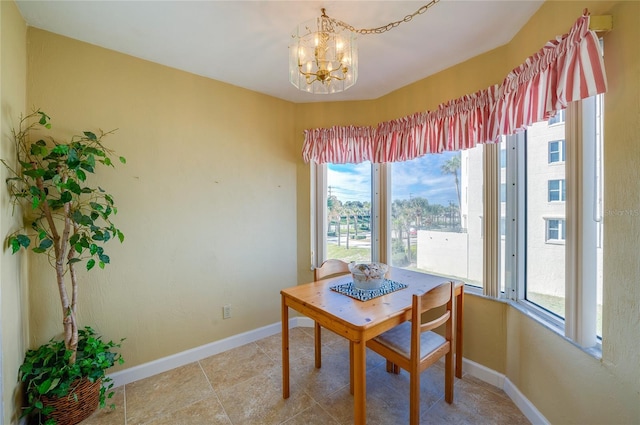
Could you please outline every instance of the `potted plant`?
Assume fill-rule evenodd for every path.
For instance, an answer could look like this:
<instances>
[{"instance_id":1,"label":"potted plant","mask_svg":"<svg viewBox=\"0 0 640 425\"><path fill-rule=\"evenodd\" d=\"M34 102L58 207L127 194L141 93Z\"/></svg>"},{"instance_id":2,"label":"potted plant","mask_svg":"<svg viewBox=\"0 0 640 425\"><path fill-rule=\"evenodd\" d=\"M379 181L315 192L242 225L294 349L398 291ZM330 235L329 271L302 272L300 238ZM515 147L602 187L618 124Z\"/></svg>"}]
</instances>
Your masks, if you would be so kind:
<instances>
[{"instance_id":1,"label":"potted plant","mask_svg":"<svg viewBox=\"0 0 640 425\"><path fill-rule=\"evenodd\" d=\"M6 180L12 200L23 207L25 215L25 227L8 236L8 245L14 254L22 249L30 249L35 253L46 255L55 272L56 283L62 308L63 337L61 341L52 340L35 350L29 350L20 369L21 380L25 383L28 405L23 415L35 413L47 423L76 423L84 419L75 417L68 421L59 417L60 411L74 407L61 407L60 400L80 406L80 389L91 385L99 403L91 401L92 408L85 417L91 414L98 404L103 407L113 392L107 393L112 386L105 374L106 369L124 360L114 351L121 343L105 342L90 328L79 329L77 314L79 286L77 268L83 266L88 270L104 267L111 262L103 247L111 239L124 240L124 234L110 221L117 212L113 197L99 186L91 185L90 176L101 166L113 167L113 152L102 144L102 139L114 131L94 133L87 130L63 143L51 137L45 139L36 137L38 131L51 129L50 117L41 110L36 110L26 116L21 117L18 129L12 131L16 152L15 166L5 160L1 160L12 176ZM119 157L120 162L126 163L125 158Z\"/></svg>"}]
</instances>

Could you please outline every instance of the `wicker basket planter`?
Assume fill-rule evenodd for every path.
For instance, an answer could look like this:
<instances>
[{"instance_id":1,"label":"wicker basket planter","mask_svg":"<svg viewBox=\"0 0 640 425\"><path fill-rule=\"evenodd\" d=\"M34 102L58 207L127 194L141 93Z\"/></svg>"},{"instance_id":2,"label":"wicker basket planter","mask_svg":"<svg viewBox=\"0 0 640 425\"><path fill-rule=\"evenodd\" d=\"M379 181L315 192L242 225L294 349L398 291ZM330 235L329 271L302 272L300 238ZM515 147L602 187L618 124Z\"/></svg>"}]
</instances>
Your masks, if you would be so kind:
<instances>
[{"instance_id":1,"label":"wicker basket planter","mask_svg":"<svg viewBox=\"0 0 640 425\"><path fill-rule=\"evenodd\" d=\"M92 383L87 378L83 378L75 381L68 395L63 397L50 397L43 396L42 401L45 407L51 406L55 408L48 418L54 419L57 425L75 425L92 415L99 405L99 398L101 386L101 379Z\"/></svg>"}]
</instances>

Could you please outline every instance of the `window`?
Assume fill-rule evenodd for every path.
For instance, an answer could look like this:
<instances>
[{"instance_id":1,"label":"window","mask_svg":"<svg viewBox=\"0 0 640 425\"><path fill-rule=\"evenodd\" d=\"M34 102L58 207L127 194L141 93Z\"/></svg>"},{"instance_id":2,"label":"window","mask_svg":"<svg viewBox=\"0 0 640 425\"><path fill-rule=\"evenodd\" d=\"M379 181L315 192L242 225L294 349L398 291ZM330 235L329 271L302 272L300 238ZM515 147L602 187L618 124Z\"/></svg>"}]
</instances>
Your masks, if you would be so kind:
<instances>
[{"instance_id":1,"label":"window","mask_svg":"<svg viewBox=\"0 0 640 425\"><path fill-rule=\"evenodd\" d=\"M482 181L482 145L470 150L428 155L408 161L391 164L390 190L391 194L391 211L388 229L391 253L390 262L392 266L409 268L434 274L454 277L474 286L481 286L483 267L482 222L483 206Z\"/></svg>"},{"instance_id":2,"label":"window","mask_svg":"<svg viewBox=\"0 0 640 425\"><path fill-rule=\"evenodd\" d=\"M562 201L563 203L566 199L566 188L564 179L557 179L553 180L548 180L548 202L557 202Z\"/></svg>"},{"instance_id":3,"label":"window","mask_svg":"<svg viewBox=\"0 0 640 425\"><path fill-rule=\"evenodd\" d=\"M549 157L548 161L551 165L551 163L561 163L565 161L565 140L557 140L549 142Z\"/></svg>"},{"instance_id":4,"label":"window","mask_svg":"<svg viewBox=\"0 0 640 425\"><path fill-rule=\"evenodd\" d=\"M503 215L506 221L506 234L500 258L500 278L504 280L504 296L514 301L583 347L595 347L600 343L602 334L602 187L602 96L596 96L570 106L562 121L551 125L537 122L518 135L508 136L503 144L507 152L507 166L501 182L506 184ZM566 196L567 192L571 194L569 202Z\"/></svg>"},{"instance_id":5,"label":"window","mask_svg":"<svg viewBox=\"0 0 640 425\"><path fill-rule=\"evenodd\" d=\"M548 124L550 126L558 124L563 124L565 121L565 110L562 110L557 112L554 116L549 119Z\"/></svg>"},{"instance_id":6,"label":"window","mask_svg":"<svg viewBox=\"0 0 640 425\"><path fill-rule=\"evenodd\" d=\"M341 259L345 261L371 261L371 163L361 164L327 164L327 258Z\"/></svg>"},{"instance_id":7,"label":"window","mask_svg":"<svg viewBox=\"0 0 640 425\"><path fill-rule=\"evenodd\" d=\"M546 239L547 243L556 243L560 241L564 241L566 239L565 226L565 219L546 219Z\"/></svg>"}]
</instances>

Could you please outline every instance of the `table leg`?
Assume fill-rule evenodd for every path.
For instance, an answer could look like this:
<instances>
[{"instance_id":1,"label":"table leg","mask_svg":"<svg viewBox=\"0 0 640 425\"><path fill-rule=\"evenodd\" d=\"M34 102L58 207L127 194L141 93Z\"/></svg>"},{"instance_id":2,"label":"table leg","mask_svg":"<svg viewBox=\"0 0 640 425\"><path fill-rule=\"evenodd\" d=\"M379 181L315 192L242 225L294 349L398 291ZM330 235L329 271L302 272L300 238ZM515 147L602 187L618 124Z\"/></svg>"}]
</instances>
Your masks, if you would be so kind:
<instances>
[{"instance_id":1,"label":"table leg","mask_svg":"<svg viewBox=\"0 0 640 425\"><path fill-rule=\"evenodd\" d=\"M353 371L354 377L354 424L358 425L362 425L366 424L366 342L362 341L352 341L354 357Z\"/></svg>"},{"instance_id":2,"label":"table leg","mask_svg":"<svg viewBox=\"0 0 640 425\"><path fill-rule=\"evenodd\" d=\"M289 334L288 311L288 307L284 295L282 295L281 302L282 337L282 366L283 388L283 398L286 399L290 397L290 390L289 383L290 385L289 372Z\"/></svg>"},{"instance_id":3,"label":"table leg","mask_svg":"<svg viewBox=\"0 0 640 425\"><path fill-rule=\"evenodd\" d=\"M321 327L318 322L314 321L314 340L315 348L314 346L315 352L315 368L321 368Z\"/></svg>"},{"instance_id":4,"label":"table leg","mask_svg":"<svg viewBox=\"0 0 640 425\"><path fill-rule=\"evenodd\" d=\"M461 286L456 297L456 316L455 320L456 324L455 347L456 354L455 359L455 376L460 379L462 378L463 343L463 319L464 297L464 287Z\"/></svg>"},{"instance_id":5,"label":"table leg","mask_svg":"<svg viewBox=\"0 0 640 425\"><path fill-rule=\"evenodd\" d=\"M353 395L354 393L354 346L352 341L349 341L349 345L350 367L350 394Z\"/></svg>"}]
</instances>

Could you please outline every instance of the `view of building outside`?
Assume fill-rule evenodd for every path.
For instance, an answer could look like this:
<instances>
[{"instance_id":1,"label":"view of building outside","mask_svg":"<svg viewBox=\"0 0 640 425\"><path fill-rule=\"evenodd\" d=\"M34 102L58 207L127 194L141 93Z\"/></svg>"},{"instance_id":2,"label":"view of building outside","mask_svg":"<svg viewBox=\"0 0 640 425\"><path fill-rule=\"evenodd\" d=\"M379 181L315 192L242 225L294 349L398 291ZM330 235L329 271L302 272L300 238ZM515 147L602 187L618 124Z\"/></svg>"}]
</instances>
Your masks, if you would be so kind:
<instances>
[{"instance_id":1,"label":"view of building outside","mask_svg":"<svg viewBox=\"0 0 640 425\"><path fill-rule=\"evenodd\" d=\"M565 126L563 121L555 123L539 122L527 128L526 147L526 268L525 276L526 288L526 299L545 308L561 317L565 316L565 213L566 196L565 173Z\"/></svg>"}]
</instances>

